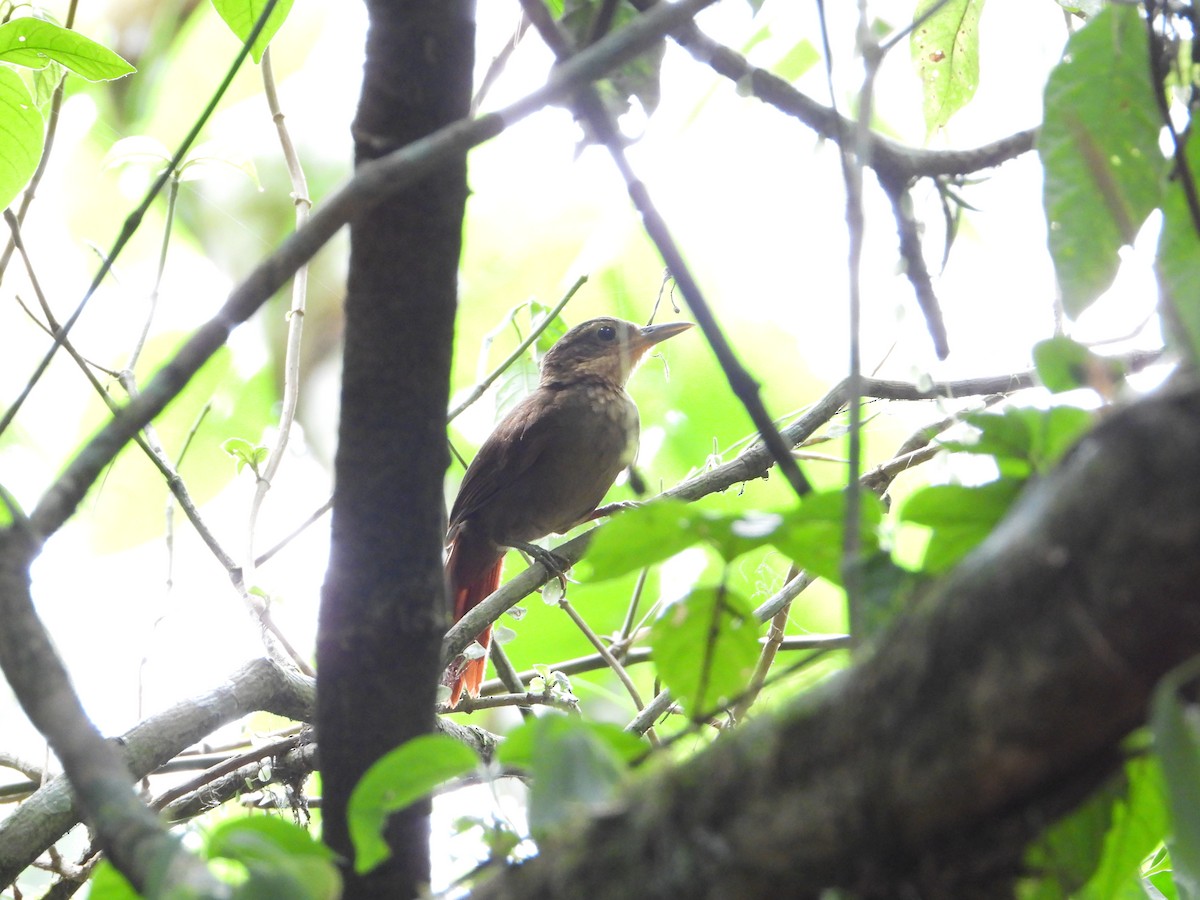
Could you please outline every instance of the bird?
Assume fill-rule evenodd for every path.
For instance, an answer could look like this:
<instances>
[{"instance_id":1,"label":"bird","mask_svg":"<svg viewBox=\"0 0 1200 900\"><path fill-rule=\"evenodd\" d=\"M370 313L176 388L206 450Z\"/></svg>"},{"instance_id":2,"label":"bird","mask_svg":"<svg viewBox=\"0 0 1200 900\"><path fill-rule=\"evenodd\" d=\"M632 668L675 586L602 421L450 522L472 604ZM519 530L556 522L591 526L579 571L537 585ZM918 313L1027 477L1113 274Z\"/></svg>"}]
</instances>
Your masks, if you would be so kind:
<instances>
[{"instance_id":1,"label":"bird","mask_svg":"<svg viewBox=\"0 0 1200 900\"><path fill-rule=\"evenodd\" d=\"M692 327L692 323L676 322L642 326L614 317L600 317L581 323L562 336L543 357L538 386L500 421L468 467L448 519L445 572L454 623L499 587L505 552L511 547L528 548L531 542L553 533L563 533L591 517L620 472L634 463L640 431L639 411L624 387L646 353L657 344ZM449 709L456 707L463 692L477 697L486 667L487 653L450 667L445 678L450 687ZM475 638L485 652L491 641L490 625Z\"/></svg>"}]
</instances>

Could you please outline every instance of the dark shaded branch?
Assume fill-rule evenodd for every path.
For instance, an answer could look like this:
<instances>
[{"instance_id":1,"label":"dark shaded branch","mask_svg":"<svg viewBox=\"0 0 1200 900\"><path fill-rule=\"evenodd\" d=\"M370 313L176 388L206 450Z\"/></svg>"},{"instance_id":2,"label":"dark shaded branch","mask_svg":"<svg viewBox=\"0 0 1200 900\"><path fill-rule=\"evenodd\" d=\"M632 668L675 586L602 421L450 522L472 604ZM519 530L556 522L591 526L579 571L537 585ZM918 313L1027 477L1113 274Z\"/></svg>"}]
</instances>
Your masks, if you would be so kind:
<instances>
[{"instance_id":1,"label":"dark shaded branch","mask_svg":"<svg viewBox=\"0 0 1200 900\"><path fill-rule=\"evenodd\" d=\"M776 897L780 883L795 886L794 897L815 897L836 886L863 896L1000 896L1020 871L1021 853L1036 830L1066 811L1121 762L1120 740L1144 720L1150 692L1163 673L1200 651L1200 609L1194 587L1200 577L1200 390L1190 388L1145 399L1110 415L1068 455L1058 470L1031 486L990 538L879 639L873 651L819 697L795 703L776 718L760 718L683 765L639 781L624 803L575 832L542 843L539 858L476 890L477 898L560 896L568 884L592 897Z\"/></svg>"},{"instance_id":2,"label":"dark shaded branch","mask_svg":"<svg viewBox=\"0 0 1200 900\"><path fill-rule=\"evenodd\" d=\"M341 861L348 900L417 896L430 881L428 800L394 813L383 832L392 856L367 874L356 871L347 807L352 792L368 768L393 749L434 729L439 641L447 616L442 560L445 519L442 485L449 462L446 424L464 210L467 196L465 156L442 158L426 178L359 213L352 221L330 558L322 591L317 642L319 680L317 726L321 737L322 837ZM407 146L467 116L471 97L475 37L473 0L370 0L364 80L353 128L356 166L362 168L395 148Z\"/></svg>"}]
</instances>

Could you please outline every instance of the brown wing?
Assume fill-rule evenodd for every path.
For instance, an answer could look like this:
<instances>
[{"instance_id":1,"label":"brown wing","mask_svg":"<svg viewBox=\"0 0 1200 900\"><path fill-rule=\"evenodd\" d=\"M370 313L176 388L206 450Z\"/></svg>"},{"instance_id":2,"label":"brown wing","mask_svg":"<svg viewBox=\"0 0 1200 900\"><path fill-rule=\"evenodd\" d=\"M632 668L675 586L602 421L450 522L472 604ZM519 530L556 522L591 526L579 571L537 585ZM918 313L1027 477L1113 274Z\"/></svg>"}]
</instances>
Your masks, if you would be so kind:
<instances>
[{"instance_id":1,"label":"brown wing","mask_svg":"<svg viewBox=\"0 0 1200 900\"><path fill-rule=\"evenodd\" d=\"M544 408L545 400L541 397L542 391L538 389L521 401L499 424L485 442L467 469L449 517L449 527L452 532L456 525L470 518L499 492L516 482L522 474L535 465L553 432L554 424L545 416L538 416L534 412Z\"/></svg>"}]
</instances>

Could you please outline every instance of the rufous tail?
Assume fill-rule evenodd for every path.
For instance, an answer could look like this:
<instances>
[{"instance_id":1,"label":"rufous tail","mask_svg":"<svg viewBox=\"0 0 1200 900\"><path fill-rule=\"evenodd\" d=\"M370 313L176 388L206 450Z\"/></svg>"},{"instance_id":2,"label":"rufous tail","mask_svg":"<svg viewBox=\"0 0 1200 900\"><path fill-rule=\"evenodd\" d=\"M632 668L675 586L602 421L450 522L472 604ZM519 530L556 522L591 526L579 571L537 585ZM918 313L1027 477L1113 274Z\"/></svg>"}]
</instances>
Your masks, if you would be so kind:
<instances>
[{"instance_id":1,"label":"rufous tail","mask_svg":"<svg viewBox=\"0 0 1200 900\"><path fill-rule=\"evenodd\" d=\"M455 623L499 587L504 557L489 546L481 546L471 539L469 534L460 532L452 541L446 564L446 575L453 606L453 619ZM455 708L464 690L471 696L478 696L487 665L486 652L482 657L468 660L461 672L451 684L450 708ZM489 648L493 628L489 626L475 638L485 651Z\"/></svg>"}]
</instances>

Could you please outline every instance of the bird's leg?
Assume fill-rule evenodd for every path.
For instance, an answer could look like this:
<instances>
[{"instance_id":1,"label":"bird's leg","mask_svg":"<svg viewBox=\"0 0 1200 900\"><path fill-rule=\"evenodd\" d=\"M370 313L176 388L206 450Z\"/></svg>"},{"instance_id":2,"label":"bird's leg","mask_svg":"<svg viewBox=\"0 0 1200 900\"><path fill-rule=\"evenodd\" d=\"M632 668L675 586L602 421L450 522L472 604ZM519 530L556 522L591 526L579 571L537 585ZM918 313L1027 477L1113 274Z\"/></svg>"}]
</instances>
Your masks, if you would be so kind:
<instances>
[{"instance_id":1,"label":"bird's leg","mask_svg":"<svg viewBox=\"0 0 1200 900\"><path fill-rule=\"evenodd\" d=\"M558 554L534 544L525 542L511 544L514 549L518 550L542 565L552 576L558 579L565 592L566 586L566 572L571 568L571 563Z\"/></svg>"}]
</instances>

